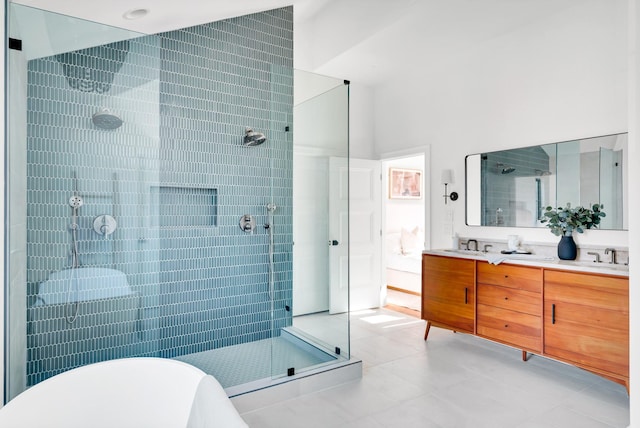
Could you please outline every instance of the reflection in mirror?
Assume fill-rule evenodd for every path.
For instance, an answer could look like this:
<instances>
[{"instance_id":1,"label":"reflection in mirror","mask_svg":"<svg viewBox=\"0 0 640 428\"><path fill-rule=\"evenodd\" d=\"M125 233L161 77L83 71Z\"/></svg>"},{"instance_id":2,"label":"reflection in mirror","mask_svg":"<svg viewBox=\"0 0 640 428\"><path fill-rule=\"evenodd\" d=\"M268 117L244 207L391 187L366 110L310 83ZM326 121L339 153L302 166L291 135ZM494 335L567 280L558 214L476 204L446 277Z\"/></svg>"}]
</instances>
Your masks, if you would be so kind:
<instances>
[{"instance_id":1,"label":"reflection in mirror","mask_svg":"<svg viewBox=\"0 0 640 428\"><path fill-rule=\"evenodd\" d=\"M545 206L565 206L568 202L573 206L590 206L596 203L603 204L606 215L599 229L626 229L626 201L624 196L626 187L624 169L627 153L627 133L564 142L470 155L466 157L466 221L469 226L543 227L540 220Z\"/></svg>"}]
</instances>

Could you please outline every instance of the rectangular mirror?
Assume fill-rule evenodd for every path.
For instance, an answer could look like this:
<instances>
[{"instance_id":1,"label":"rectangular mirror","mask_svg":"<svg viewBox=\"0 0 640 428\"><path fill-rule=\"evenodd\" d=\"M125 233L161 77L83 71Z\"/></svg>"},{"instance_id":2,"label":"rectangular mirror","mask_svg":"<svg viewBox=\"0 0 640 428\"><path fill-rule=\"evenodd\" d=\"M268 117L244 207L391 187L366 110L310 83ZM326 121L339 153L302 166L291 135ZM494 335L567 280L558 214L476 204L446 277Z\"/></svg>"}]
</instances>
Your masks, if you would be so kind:
<instances>
[{"instance_id":1,"label":"rectangular mirror","mask_svg":"<svg viewBox=\"0 0 640 428\"><path fill-rule=\"evenodd\" d=\"M545 227L539 221L546 206L560 207L569 203L573 206L590 206L596 203L603 204L606 215L600 225L599 229L616 230L627 229L626 196L627 133L610 135L536 146L469 155L466 159L466 224L471 226L526 227Z\"/></svg>"}]
</instances>

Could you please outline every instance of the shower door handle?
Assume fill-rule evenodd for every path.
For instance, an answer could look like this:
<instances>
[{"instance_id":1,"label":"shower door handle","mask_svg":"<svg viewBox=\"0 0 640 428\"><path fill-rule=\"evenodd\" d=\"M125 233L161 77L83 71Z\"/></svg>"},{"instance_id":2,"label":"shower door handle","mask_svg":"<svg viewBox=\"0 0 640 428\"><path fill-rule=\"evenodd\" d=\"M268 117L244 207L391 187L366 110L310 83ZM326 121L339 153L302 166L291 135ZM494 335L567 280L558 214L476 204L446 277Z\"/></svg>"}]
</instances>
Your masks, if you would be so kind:
<instances>
[{"instance_id":1,"label":"shower door handle","mask_svg":"<svg viewBox=\"0 0 640 428\"><path fill-rule=\"evenodd\" d=\"M339 245L339 242L336 240L330 240L329 242L329 246L335 246Z\"/></svg>"}]
</instances>

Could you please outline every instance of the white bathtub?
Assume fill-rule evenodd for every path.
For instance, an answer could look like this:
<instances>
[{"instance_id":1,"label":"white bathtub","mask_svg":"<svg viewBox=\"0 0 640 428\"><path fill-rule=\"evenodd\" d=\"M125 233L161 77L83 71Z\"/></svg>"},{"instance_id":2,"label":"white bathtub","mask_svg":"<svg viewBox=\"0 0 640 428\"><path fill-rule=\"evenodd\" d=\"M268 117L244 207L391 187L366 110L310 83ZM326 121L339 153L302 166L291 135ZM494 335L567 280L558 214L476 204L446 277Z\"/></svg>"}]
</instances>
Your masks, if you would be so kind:
<instances>
[{"instance_id":1,"label":"white bathtub","mask_svg":"<svg viewBox=\"0 0 640 428\"><path fill-rule=\"evenodd\" d=\"M116 428L165 428L203 428L207 427L248 428L218 382L211 376L188 364L174 360L155 358L131 358L103 362L81 367L52 377L32 387L12 400L0 410L0 426L22 428L46 427L57 428Z\"/></svg>"}]
</instances>

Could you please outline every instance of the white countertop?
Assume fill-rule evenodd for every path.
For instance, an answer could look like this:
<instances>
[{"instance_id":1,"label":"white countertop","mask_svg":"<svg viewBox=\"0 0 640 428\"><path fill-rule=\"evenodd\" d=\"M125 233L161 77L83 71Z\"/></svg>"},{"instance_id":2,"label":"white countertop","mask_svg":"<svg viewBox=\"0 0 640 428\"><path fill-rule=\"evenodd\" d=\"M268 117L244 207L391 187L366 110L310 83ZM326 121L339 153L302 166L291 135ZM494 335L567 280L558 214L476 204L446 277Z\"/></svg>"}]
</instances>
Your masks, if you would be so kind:
<instances>
[{"instance_id":1,"label":"white countertop","mask_svg":"<svg viewBox=\"0 0 640 428\"><path fill-rule=\"evenodd\" d=\"M495 264L506 263L547 268L612 275L629 277L629 272L628 265L590 262L561 260L557 258L540 256L535 254L517 254L483 253L479 251L465 250L457 250L438 249L422 251L424 254L453 257L486 261Z\"/></svg>"}]
</instances>

